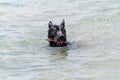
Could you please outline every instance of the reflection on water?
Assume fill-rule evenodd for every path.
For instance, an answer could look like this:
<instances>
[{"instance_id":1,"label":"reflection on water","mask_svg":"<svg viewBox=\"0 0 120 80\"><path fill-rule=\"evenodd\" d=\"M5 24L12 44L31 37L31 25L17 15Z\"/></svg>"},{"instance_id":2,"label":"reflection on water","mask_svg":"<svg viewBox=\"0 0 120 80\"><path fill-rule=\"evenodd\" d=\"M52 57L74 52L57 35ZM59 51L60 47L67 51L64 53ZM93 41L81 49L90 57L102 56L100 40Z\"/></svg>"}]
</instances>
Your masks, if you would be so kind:
<instances>
[{"instance_id":1,"label":"reflection on water","mask_svg":"<svg viewBox=\"0 0 120 80\"><path fill-rule=\"evenodd\" d=\"M49 47L48 50L51 55L51 59L54 60L64 59L68 56L68 52L66 51L68 51L68 47Z\"/></svg>"}]
</instances>

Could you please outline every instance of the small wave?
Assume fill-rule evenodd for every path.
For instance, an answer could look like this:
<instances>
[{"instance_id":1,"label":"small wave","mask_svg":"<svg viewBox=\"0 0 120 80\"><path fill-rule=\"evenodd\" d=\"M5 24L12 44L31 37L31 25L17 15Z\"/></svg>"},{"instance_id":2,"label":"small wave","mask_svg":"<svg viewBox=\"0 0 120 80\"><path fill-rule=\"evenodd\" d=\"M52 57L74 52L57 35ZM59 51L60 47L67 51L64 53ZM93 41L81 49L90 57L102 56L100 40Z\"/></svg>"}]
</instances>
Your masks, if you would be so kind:
<instances>
[{"instance_id":1,"label":"small wave","mask_svg":"<svg viewBox=\"0 0 120 80\"><path fill-rule=\"evenodd\" d=\"M11 3L7 2L9 3L5 2L7 3L0 3L0 6L5 7L20 7L25 6L19 3Z\"/></svg>"}]
</instances>

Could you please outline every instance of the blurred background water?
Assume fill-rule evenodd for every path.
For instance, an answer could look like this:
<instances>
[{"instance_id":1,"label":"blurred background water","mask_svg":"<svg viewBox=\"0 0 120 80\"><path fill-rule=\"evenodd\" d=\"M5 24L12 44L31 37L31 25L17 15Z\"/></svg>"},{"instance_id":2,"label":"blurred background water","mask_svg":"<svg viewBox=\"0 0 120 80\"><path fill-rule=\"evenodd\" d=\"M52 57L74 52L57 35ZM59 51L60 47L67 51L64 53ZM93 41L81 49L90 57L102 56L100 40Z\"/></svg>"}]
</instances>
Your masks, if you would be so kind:
<instances>
[{"instance_id":1,"label":"blurred background water","mask_svg":"<svg viewBox=\"0 0 120 80\"><path fill-rule=\"evenodd\" d=\"M0 0L0 80L119 80L120 78L120 0ZM61 48L50 48L47 41L44 40L47 38L48 23L51 19L56 25L61 23L62 19L65 19L66 23L67 36L68 40L73 43L70 46Z\"/></svg>"}]
</instances>

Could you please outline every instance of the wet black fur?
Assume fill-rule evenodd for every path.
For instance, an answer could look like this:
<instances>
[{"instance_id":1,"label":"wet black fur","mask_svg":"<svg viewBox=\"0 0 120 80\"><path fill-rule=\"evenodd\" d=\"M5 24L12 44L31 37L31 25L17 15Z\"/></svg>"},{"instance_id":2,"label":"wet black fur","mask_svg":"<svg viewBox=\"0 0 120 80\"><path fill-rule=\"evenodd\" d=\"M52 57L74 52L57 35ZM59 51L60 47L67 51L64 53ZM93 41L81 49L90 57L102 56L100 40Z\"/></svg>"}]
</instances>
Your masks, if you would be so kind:
<instances>
[{"instance_id":1,"label":"wet black fur","mask_svg":"<svg viewBox=\"0 0 120 80\"><path fill-rule=\"evenodd\" d=\"M61 40L65 42L67 41L66 36L65 23L65 21L63 20L60 25L53 25L52 21L49 21L48 26L49 30L48 28L48 39L59 40ZM65 43L53 42L55 41L49 41L49 45L52 47L58 47L67 46L67 44ZM58 33L62 34L60 35L62 36L58 36Z\"/></svg>"}]
</instances>

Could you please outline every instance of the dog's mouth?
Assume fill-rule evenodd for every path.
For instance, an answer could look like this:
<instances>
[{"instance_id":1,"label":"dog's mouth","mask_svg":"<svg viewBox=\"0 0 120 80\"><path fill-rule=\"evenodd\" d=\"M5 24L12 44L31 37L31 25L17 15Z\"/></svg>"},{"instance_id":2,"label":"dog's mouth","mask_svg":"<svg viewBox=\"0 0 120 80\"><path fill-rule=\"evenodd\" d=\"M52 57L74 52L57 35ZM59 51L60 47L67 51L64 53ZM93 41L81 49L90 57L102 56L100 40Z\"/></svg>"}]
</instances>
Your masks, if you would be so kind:
<instances>
[{"instance_id":1,"label":"dog's mouth","mask_svg":"<svg viewBox=\"0 0 120 80\"><path fill-rule=\"evenodd\" d=\"M47 41L56 43L58 45L63 45L64 43L64 46L69 45L71 45L71 43L64 41L63 38L55 39L50 38L46 39Z\"/></svg>"},{"instance_id":2,"label":"dog's mouth","mask_svg":"<svg viewBox=\"0 0 120 80\"><path fill-rule=\"evenodd\" d=\"M61 37L54 38L59 41L64 41L64 36L59 36Z\"/></svg>"},{"instance_id":3,"label":"dog's mouth","mask_svg":"<svg viewBox=\"0 0 120 80\"><path fill-rule=\"evenodd\" d=\"M56 39L48 38L49 39L45 39L50 42L54 42L59 44L60 43L61 44L66 42L64 40L60 38Z\"/></svg>"}]
</instances>

